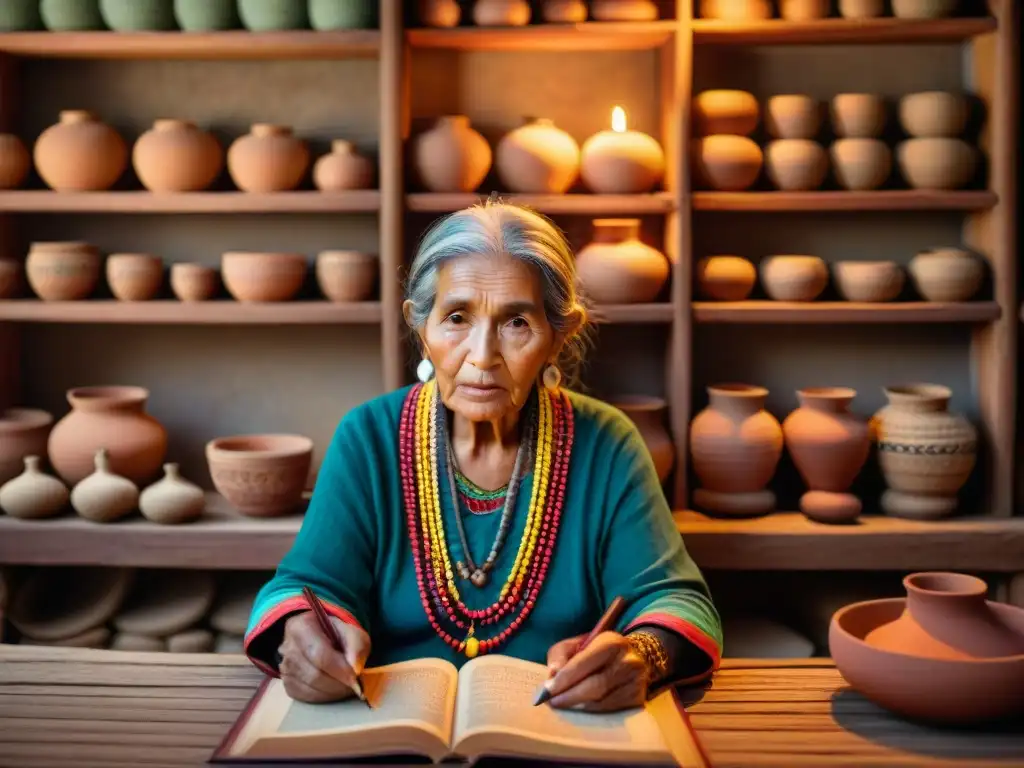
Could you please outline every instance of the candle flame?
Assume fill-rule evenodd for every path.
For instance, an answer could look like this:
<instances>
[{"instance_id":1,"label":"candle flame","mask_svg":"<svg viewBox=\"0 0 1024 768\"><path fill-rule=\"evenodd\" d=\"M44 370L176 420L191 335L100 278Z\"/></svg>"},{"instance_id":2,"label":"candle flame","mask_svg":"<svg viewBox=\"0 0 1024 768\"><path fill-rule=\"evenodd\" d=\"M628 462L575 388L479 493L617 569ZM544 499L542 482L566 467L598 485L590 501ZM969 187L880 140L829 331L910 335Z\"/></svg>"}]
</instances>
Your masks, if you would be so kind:
<instances>
[{"instance_id":1,"label":"candle flame","mask_svg":"<svg viewBox=\"0 0 1024 768\"><path fill-rule=\"evenodd\" d=\"M614 106L612 113L612 129L616 132L625 132L627 127L626 114L622 107L618 106Z\"/></svg>"}]
</instances>

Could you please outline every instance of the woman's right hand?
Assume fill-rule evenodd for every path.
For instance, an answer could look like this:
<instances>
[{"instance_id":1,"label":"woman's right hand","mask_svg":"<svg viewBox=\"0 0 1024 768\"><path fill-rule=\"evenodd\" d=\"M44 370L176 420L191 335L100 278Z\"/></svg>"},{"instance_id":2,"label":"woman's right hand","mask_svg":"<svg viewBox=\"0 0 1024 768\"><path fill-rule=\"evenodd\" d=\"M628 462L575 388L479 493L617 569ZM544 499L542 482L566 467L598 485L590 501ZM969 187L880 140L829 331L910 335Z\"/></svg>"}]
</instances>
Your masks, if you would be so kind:
<instances>
[{"instance_id":1,"label":"woman's right hand","mask_svg":"<svg viewBox=\"0 0 1024 768\"><path fill-rule=\"evenodd\" d=\"M344 651L340 652L333 649L331 641L324 634L312 611L304 611L286 620L283 641L278 650L281 657L279 671L286 691L291 698L308 703L322 703L341 700L354 695L353 687L369 656L371 644L369 635L360 627L346 623L332 616L328 617L341 637Z\"/></svg>"}]
</instances>

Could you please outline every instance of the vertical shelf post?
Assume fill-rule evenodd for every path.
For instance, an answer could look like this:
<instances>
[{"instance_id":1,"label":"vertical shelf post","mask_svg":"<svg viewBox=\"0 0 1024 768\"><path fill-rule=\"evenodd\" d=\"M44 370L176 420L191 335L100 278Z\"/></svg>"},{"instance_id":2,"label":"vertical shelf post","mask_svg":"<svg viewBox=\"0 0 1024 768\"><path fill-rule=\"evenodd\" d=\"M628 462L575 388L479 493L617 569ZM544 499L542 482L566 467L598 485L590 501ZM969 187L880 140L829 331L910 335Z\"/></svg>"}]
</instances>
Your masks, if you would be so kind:
<instances>
[{"instance_id":1,"label":"vertical shelf post","mask_svg":"<svg viewBox=\"0 0 1024 768\"><path fill-rule=\"evenodd\" d=\"M20 396L20 348L18 330L14 324L0 322L0 411L17 404ZM0 52L0 132L14 132L17 101L17 62L9 55ZM9 258L20 260L20 254L15 253L14 221L12 216L0 214L0 258Z\"/></svg>"}]
</instances>

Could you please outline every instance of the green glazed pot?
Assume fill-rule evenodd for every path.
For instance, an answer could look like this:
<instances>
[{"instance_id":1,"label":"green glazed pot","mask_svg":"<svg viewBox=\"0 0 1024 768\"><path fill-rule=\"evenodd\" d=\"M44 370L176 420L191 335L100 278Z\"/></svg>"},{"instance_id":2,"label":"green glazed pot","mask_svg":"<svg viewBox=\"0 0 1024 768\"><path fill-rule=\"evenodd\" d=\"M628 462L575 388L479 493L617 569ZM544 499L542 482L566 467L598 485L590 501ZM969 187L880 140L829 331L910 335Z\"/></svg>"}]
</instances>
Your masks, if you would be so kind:
<instances>
[{"instance_id":1,"label":"green glazed pot","mask_svg":"<svg viewBox=\"0 0 1024 768\"><path fill-rule=\"evenodd\" d=\"M198 32L203 31L213 31L235 29L239 27L239 23L235 0L174 0L174 7L175 17L181 30Z\"/></svg>"},{"instance_id":2,"label":"green glazed pot","mask_svg":"<svg viewBox=\"0 0 1024 768\"><path fill-rule=\"evenodd\" d=\"M0 32L35 30L40 28L41 24L38 0L1 0L0 5Z\"/></svg>"},{"instance_id":3,"label":"green glazed pot","mask_svg":"<svg viewBox=\"0 0 1024 768\"><path fill-rule=\"evenodd\" d=\"M378 24L377 17L377 10L378 6L376 0L308 0L308 11L310 24L314 30L324 31L346 29L375 28Z\"/></svg>"},{"instance_id":4,"label":"green glazed pot","mask_svg":"<svg viewBox=\"0 0 1024 768\"><path fill-rule=\"evenodd\" d=\"M306 5L306 0L238 0L238 10L243 26L247 29L255 32L300 29L307 29L309 23Z\"/></svg>"},{"instance_id":5,"label":"green glazed pot","mask_svg":"<svg viewBox=\"0 0 1024 768\"><path fill-rule=\"evenodd\" d=\"M110 29L123 32L140 31L168 31L177 29L174 13L173 0L100 0L100 10L104 21Z\"/></svg>"},{"instance_id":6,"label":"green glazed pot","mask_svg":"<svg viewBox=\"0 0 1024 768\"><path fill-rule=\"evenodd\" d=\"M85 31L106 29L99 8L99 0L40 0L40 13L43 23L48 30L55 31Z\"/></svg>"}]
</instances>

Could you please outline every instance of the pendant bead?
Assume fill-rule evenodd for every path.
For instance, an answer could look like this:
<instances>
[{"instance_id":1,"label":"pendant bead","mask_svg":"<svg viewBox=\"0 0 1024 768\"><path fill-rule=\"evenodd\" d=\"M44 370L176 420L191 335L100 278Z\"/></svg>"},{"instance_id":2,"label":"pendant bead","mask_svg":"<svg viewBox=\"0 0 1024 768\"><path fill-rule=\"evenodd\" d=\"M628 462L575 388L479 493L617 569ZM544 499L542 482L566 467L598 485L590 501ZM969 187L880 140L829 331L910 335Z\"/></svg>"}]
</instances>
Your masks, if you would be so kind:
<instances>
[{"instance_id":1,"label":"pendant bead","mask_svg":"<svg viewBox=\"0 0 1024 768\"><path fill-rule=\"evenodd\" d=\"M473 658L478 655L480 642L474 637L466 639L465 646L465 655L469 658Z\"/></svg>"}]
</instances>

